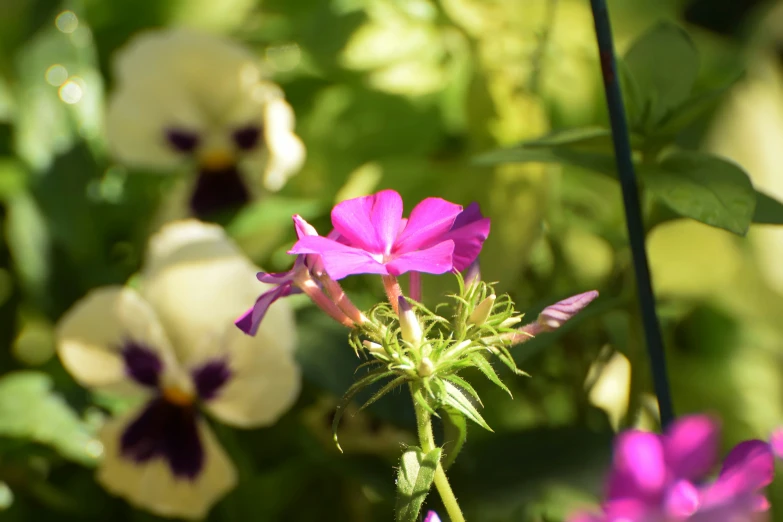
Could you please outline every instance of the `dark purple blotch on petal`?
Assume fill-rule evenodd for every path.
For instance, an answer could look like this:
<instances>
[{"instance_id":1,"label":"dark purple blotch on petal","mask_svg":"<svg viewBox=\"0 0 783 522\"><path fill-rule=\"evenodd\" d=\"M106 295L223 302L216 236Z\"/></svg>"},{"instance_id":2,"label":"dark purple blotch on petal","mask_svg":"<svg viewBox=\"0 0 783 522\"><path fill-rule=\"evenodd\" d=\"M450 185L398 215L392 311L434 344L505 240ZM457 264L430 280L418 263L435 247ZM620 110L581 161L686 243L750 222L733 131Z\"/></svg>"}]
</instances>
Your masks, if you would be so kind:
<instances>
[{"instance_id":1,"label":"dark purple blotch on petal","mask_svg":"<svg viewBox=\"0 0 783 522\"><path fill-rule=\"evenodd\" d=\"M213 216L220 212L240 207L249 201L250 195L246 186L236 165L232 165L220 170L209 170L203 169L199 172L196 184L190 200L190 209L196 217L203 218Z\"/></svg>"},{"instance_id":2,"label":"dark purple blotch on petal","mask_svg":"<svg viewBox=\"0 0 783 522\"><path fill-rule=\"evenodd\" d=\"M199 436L197 411L194 407L175 405L160 397L150 401L138 417L128 425L121 438L120 445L122 455L138 463L144 463L156 458L166 459L174 477L194 480L203 469L205 459L204 448Z\"/></svg>"},{"instance_id":3,"label":"dark purple blotch on petal","mask_svg":"<svg viewBox=\"0 0 783 522\"><path fill-rule=\"evenodd\" d=\"M234 142L239 149L246 151L255 148L258 143L261 136L261 128L256 125L248 125L238 129L233 132L232 137Z\"/></svg>"},{"instance_id":4,"label":"dark purple blotch on petal","mask_svg":"<svg viewBox=\"0 0 783 522\"><path fill-rule=\"evenodd\" d=\"M127 339L123 345L121 352L125 366L125 370L127 375L136 382L144 386L157 388L159 381L159 377L163 368L163 363L155 352L149 347L141 343Z\"/></svg>"},{"instance_id":5,"label":"dark purple blotch on petal","mask_svg":"<svg viewBox=\"0 0 783 522\"><path fill-rule=\"evenodd\" d=\"M215 398L221 389L228 381L232 375L231 370L226 362L222 360L214 360L206 363L193 370L192 374L198 395L203 400L209 400Z\"/></svg>"},{"instance_id":6,"label":"dark purple blotch on petal","mask_svg":"<svg viewBox=\"0 0 783 522\"><path fill-rule=\"evenodd\" d=\"M193 152L198 145L199 139L197 133L181 129L169 129L165 131L165 135L167 143L178 152L187 153Z\"/></svg>"}]
</instances>

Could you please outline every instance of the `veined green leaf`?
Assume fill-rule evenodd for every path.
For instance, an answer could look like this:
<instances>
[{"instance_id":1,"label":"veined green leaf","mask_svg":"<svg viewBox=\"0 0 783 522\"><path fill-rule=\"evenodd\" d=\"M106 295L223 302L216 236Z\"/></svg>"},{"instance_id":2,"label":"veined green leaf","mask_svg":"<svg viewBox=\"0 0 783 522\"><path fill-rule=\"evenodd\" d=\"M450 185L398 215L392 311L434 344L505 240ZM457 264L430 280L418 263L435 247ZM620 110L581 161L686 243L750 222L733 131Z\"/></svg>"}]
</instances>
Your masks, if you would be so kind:
<instances>
[{"instance_id":1,"label":"veined green leaf","mask_svg":"<svg viewBox=\"0 0 783 522\"><path fill-rule=\"evenodd\" d=\"M712 155L685 151L669 154L658 165L642 167L640 175L647 190L677 213L709 225L724 229L739 235L745 235L752 220L756 204L756 193L747 174L737 165Z\"/></svg>"},{"instance_id":2,"label":"veined green leaf","mask_svg":"<svg viewBox=\"0 0 783 522\"><path fill-rule=\"evenodd\" d=\"M436 448L425 454L419 447L409 447L402 455L398 472L397 483L398 496L396 508L397 522L417 522L421 507L432 485L434 477L442 452L441 448Z\"/></svg>"},{"instance_id":3,"label":"veined green leaf","mask_svg":"<svg viewBox=\"0 0 783 522\"><path fill-rule=\"evenodd\" d=\"M684 30L670 23L662 23L655 26L634 42L624 57L624 61L639 90L640 97L647 105L649 110L644 127L650 129L658 123L689 96L697 78L699 67L699 56L693 42Z\"/></svg>"},{"instance_id":4,"label":"veined green leaf","mask_svg":"<svg viewBox=\"0 0 783 522\"><path fill-rule=\"evenodd\" d=\"M489 361L481 354L475 354L469 358L476 368L480 371L493 383L505 391L513 398L513 396L509 388L502 382Z\"/></svg>"},{"instance_id":5,"label":"veined green leaf","mask_svg":"<svg viewBox=\"0 0 783 522\"><path fill-rule=\"evenodd\" d=\"M472 403L457 386L447 381L442 381L446 392L445 397L445 404L457 410L474 422L489 431L493 431L486 422Z\"/></svg>"},{"instance_id":6,"label":"veined green leaf","mask_svg":"<svg viewBox=\"0 0 783 522\"><path fill-rule=\"evenodd\" d=\"M457 375L455 374L451 374L443 378L450 382L463 390L469 394L473 400L483 407L483 404L478 394L474 388L466 381Z\"/></svg>"}]
</instances>

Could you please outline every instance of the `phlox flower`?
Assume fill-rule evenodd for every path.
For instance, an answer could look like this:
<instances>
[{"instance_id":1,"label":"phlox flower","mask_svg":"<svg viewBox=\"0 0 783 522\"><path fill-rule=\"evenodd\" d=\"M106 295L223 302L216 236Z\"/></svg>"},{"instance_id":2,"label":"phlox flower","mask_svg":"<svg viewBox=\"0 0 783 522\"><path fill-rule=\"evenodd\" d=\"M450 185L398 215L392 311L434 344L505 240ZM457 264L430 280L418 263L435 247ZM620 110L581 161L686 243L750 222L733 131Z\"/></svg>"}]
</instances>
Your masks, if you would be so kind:
<instances>
[{"instance_id":1,"label":"phlox flower","mask_svg":"<svg viewBox=\"0 0 783 522\"><path fill-rule=\"evenodd\" d=\"M138 289L110 285L92 291L65 313L57 328L57 351L64 366L83 386L111 393L138 396L141 406L106 423L99 434L105 450L97 471L97 479L107 490L159 515L195 519L204 517L211 506L236 484L236 469L207 425L202 410L228 425L245 428L273 425L292 405L300 390L300 371L292 355L296 340L292 311L280 303L268 309L269 327L260 329L255 339L241 334L230 323L256 290L248 288L247 281L257 271L219 227L189 220L169 224L151 238Z\"/></svg>"},{"instance_id":2,"label":"phlox flower","mask_svg":"<svg viewBox=\"0 0 783 522\"><path fill-rule=\"evenodd\" d=\"M717 477L711 481L707 480L717 460L719 429L715 421L705 415L693 415L680 418L662 435L634 430L629 430L620 434L616 441L606 500L601 514L580 513L569 518L569 522L748 522L766 520L767 501L762 490L771 482L774 471L774 461L770 444L757 440L745 441L737 445L727 456Z\"/></svg>"},{"instance_id":3,"label":"phlox flower","mask_svg":"<svg viewBox=\"0 0 783 522\"><path fill-rule=\"evenodd\" d=\"M321 257L325 270L332 279L339 280L349 275L365 273L395 276L408 272L442 274L453 270L462 271L476 259L489 232L490 220L482 216L476 203L463 210L462 206L437 198L427 198L414 207L408 219L403 219L403 204L401 196L393 190L384 190L375 194L343 201L332 209L331 220L338 239L310 236L301 237L288 253L295 254L316 254Z\"/></svg>"},{"instance_id":4,"label":"phlox flower","mask_svg":"<svg viewBox=\"0 0 783 522\"><path fill-rule=\"evenodd\" d=\"M441 522L439 517L435 511L429 511L425 517L423 522Z\"/></svg>"},{"instance_id":5,"label":"phlox flower","mask_svg":"<svg viewBox=\"0 0 783 522\"><path fill-rule=\"evenodd\" d=\"M294 115L278 86L263 80L257 57L243 47L223 38L186 29L162 29L147 31L135 37L118 54L114 63L115 88L107 108L107 133L110 150L117 160L130 166L161 171L186 167L198 174L190 180L189 208L196 216L203 216L247 201L263 177L263 186L269 190L278 190L302 165L305 153L303 143L294 133Z\"/></svg>"}]
</instances>

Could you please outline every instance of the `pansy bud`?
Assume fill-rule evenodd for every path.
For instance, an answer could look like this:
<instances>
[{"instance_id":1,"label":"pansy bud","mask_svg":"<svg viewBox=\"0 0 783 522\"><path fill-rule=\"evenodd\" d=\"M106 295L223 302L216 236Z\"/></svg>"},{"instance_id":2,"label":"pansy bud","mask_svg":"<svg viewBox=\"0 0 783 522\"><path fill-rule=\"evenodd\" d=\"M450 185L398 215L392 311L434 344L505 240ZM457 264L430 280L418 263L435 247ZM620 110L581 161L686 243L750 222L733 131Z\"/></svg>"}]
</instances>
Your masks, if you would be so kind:
<instances>
[{"instance_id":1,"label":"pansy bud","mask_svg":"<svg viewBox=\"0 0 783 522\"><path fill-rule=\"evenodd\" d=\"M556 303L544 309L538 316L538 322L543 331L551 331L555 330L583 309L599 295L597 291L593 290L572 296Z\"/></svg>"},{"instance_id":2,"label":"pansy bud","mask_svg":"<svg viewBox=\"0 0 783 522\"><path fill-rule=\"evenodd\" d=\"M422 339L422 331L417 317L411 306L403 296L398 297L399 317L402 339L414 346L419 346Z\"/></svg>"},{"instance_id":3,"label":"pansy bud","mask_svg":"<svg viewBox=\"0 0 783 522\"><path fill-rule=\"evenodd\" d=\"M482 300L476 307L471 314L468 320L468 324L473 324L479 326L483 325L486 322L490 315L496 299L496 295L492 294L491 295Z\"/></svg>"}]
</instances>

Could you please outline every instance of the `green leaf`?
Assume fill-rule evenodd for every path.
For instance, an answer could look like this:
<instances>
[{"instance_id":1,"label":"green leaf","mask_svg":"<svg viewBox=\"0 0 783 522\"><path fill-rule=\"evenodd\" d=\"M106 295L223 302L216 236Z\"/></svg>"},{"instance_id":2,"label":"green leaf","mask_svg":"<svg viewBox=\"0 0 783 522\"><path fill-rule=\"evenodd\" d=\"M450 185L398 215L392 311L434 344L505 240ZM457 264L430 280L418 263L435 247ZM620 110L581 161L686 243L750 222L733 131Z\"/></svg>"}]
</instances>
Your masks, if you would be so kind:
<instances>
[{"instance_id":1,"label":"green leaf","mask_svg":"<svg viewBox=\"0 0 783 522\"><path fill-rule=\"evenodd\" d=\"M0 380L0 436L26 439L52 447L64 457L85 464L94 464L99 446L85 424L60 396L52 392L52 382L49 376L43 373L30 371L19 371L5 374Z\"/></svg>"},{"instance_id":2,"label":"green leaf","mask_svg":"<svg viewBox=\"0 0 783 522\"><path fill-rule=\"evenodd\" d=\"M554 163L575 166L613 176L615 172L615 162L613 154L579 150L560 146L554 147L546 147L521 145L514 148L502 149L487 153L473 159L476 164L489 166L510 163Z\"/></svg>"},{"instance_id":3,"label":"green leaf","mask_svg":"<svg viewBox=\"0 0 783 522\"><path fill-rule=\"evenodd\" d=\"M358 411L361 411L368 407L391 391L405 383L408 377L404 375L396 378L391 381L385 385L368 399L359 409Z\"/></svg>"},{"instance_id":4,"label":"green leaf","mask_svg":"<svg viewBox=\"0 0 783 522\"><path fill-rule=\"evenodd\" d=\"M476 401L479 405L483 407L483 404L478 394L474 388L466 381L457 375L454 374L444 377L444 379L450 382L468 393L472 399Z\"/></svg>"},{"instance_id":5,"label":"green leaf","mask_svg":"<svg viewBox=\"0 0 783 522\"><path fill-rule=\"evenodd\" d=\"M730 90L739 78L717 89L704 93L700 93L689 98L681 104L660 122L658 126L653 132L656 136L669 137L676 135L698 119L717 107L725 97L726 93Z\"/></svg>"},{"instance_id":6,"label":"green leaf","mask_svg":"<svg viewBox=\"0 0 783 522\"><path fill-rule=\"evenodd\" d=\"M445 458L442 464L444 469L448 469L455 460L465 443L467 436L467 424L466 417L456 410L445 405L442 409L446 414L443 418L443 424L444 448Z\"/></svg>"},{"instance_id":7,"label":"green leaf","mask_svg":"<svg viewBox=\"0 0 783 522\"><path fill-rule=\"evenodd\" d=\"M419 447L410 447L402 454L397 480L398 497L396 508L396 522L417 522L421 507L432 485L436 469L442 453L441 448L436 448L425 455Z\"/></svg>"},{"instance_id":8,"label":"green leaf","mask_svg":"<svg viewBox=\"0 0 783 522\"><path fill-rule=\"evenodd\" d=\"M578 127L573 128L557 130L539 138L520 143L519 146L523 146L528 148L537 147L556 147L560 146L596 149L607 151L611 151L612 147L612 136L610 130L602 127Z\"/></svg>"},{"instance_id":9,"label":"green leaf","mask_svg":"<svg viewBox=\"0 0 783 522\"><path fill-rule=\"evenodd\" d=\"M688 34L680 28L670 23L662 23L655 26L635 41L626 54L624 60L642 99L646 105L648 112L646 122L648 127L656 125L676 107L686 100L690 94L698 75L699 63L698 53Z\"/></svg>"},{"instance_id":10,"label":"green leaf","mask_svg":"<svg viewBox=\"0 0 783 522\"><path fill-rule=\"evenodd\" d=\"M502 382L489 361L481 354L474 354L470 359L474 364L475 367L480 371L493 383L505 391L513 400L513 396L509 388Z\"/></svg>"},{"instance_id":11,"label":"green leaf","mask_svg":"<svg viewBox=\"0 0 783 522\"><path fill-rule=\"evenodd\" d=\"M641 168L640 173L644 185L654 197L659 199L673 210L683 216L741 235L745 234L752 220L756 203L755 191L747 174L737 165L711 155L693 152L676 152L667 156L657 165Z\"/></svg>"},{"instance_id":12,"label":"green leaf","mask_svg":"<svg viewBox=\"0 0 783 522\"><path fill-rule=\"evenodd\" d=\"M269 196L243 208L226 228L231 236L236 237L256 234L262 228L281 226L291 226L291 218L293 214L300 214L306 219L310 219L318 215L323 209L323 202L311 199L293 198L288 198L280 196Z\"/></svg>"},{"instance_id":13,"label":"green leaf","mask_svg":"<svg viewBox=\"0 0 783 522\"><path fill-rule=\"evenodd\" d=\"M469 419L491 432L493 431L486 422L471 402L457 386L447 381L442 381L446 392L444 400L445 405L449 406L459 411Z\"/></svg>"},{"instance_id":14,"label":"green leaf","mask_svg":"<svg viewBox=\"0 0 783 522\"><path fill-rule=\"evenodd\" d=\"M332 425L333 437L337 447L341 452L342 449L339 443L337 433L337 428L346 408L355 395L368 386L376 382L385 378L391 377L394 373L390 371L380 370L367 375L352 385L343 396L336 409Z\"/></svg>"},{"instance_id":15,"label":"green leaf","mask_svg":"<svg viewBox=\"0 0 783 522\"><path fill-rule=\"evenodd\" d=\"M756 205L753 217L753 223L762 224L783 225L783 203L772 197L760 191L756 190Z\"/></svg>"}]
</instances>

